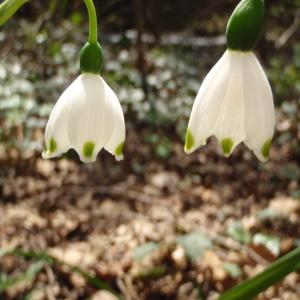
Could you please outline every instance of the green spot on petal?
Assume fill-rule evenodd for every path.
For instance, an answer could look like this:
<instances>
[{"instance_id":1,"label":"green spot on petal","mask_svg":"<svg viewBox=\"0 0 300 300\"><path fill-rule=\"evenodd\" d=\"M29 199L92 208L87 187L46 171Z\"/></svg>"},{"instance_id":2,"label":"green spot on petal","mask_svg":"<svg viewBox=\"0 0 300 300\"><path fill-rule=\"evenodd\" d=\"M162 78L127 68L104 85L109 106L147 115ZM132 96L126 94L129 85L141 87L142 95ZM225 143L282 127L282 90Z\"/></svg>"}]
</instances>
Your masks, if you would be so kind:
<instances>
[{"instance_id":1,"label":"green spot on petal","mask_svg":"<svg viewBox=\"0 0 300 300\"><path fill-rule=\"evenodd\" d=\"M261 150L261 154L262 154L264 158L268 158L269 156L270 148L272 143L272 139L268 139L264 144Z\"/></svg>"},{"instance_id":2,"label":"green spot on petal","mask_svg":"<svg viewBox=\"0 0 300 300\"><path fill-rule=\"evenodd\" d=\"M53 138L51 138L50 141L49 146L45 148L50 152L48 153L54 153L57 149L57 143L55 139Z\"/></svg>"},{"instance_id":3,"label":"green spot on petal","mask_svg":"<svg viewBox=\"0 0 300 300\"><path fill-rule=\"evenodd\" d=\"M83 155L87 158L91 158L93 155L94 150L95 146L95 144L94 143L89 141L90 142L86 142L83 147Z\"/></svg>"},{"instance_id":4,"label":"green spot on petal","mask_svg":"<svg viewBox=\"0 0 300 300\"><path fill-rule=\"evenodd\" d=\"M234 144L233 140L230 138L225 138L227 139L223 139L221 142L222 147L224 155L227 156L231 153L232 148Z\"/></svg>"},{"instance_id":5,"label":"green spot on petal","mask_svg":"<svg viewBox=\"0 0 300 300\"><path fill-rule=\"evenodd\" d=\"M195 142L192 132L188 129L186 134L185 145L185 150L188 151L194 146Z\"/></svg>"},{"instance_id":6,"label":"green spot on petal","mask_svg":"<svg viewBox=\"0 0 300 300\"><path fill-rule=\"evenodd\" d=\"M122 156L123 154L124 142L123 142L119 144L116 148L114 152L115 154L115 156Z\"/></svg>"}]
</instances>

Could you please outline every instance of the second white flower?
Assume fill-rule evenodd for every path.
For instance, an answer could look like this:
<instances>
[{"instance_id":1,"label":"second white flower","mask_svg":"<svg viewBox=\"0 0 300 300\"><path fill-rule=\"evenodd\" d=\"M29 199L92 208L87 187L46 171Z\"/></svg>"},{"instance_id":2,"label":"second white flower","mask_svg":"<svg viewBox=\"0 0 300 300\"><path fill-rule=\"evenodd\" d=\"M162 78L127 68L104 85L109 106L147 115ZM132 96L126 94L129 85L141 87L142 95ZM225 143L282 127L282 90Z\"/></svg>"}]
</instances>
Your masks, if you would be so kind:
<instances>
[{"instance_id":1,"label":"second white flower","mask_svg":"<svg viewBox=\"0 0 300 300\"><path fill-rule=\"evenodd\" d=\"M200 146L205 144L208 137L215 135L221 144L225 155L228 156L240 142L244 141L247 146L252 150L260 160L264 161L267 159L274 131L275 121L275 116L273 98L271 88L266 76L259 62L252 51L248 51L244 52L240 51L227 50L222 57L205 78L194 103L188 127L185 148L186 153L190 153Z\"/></svg>"}]
</instances>

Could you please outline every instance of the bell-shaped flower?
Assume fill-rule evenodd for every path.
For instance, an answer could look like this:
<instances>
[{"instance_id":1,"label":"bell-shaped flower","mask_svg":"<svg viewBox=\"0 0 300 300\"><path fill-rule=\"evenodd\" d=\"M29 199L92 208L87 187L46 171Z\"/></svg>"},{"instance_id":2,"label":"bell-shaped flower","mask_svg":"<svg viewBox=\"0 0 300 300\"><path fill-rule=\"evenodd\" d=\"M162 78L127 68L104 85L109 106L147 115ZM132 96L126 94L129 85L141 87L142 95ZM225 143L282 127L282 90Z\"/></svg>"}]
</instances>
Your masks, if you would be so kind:
<instances>
[{"instance_id":1,"label":"bell-shaped flower","mask_svg":"<svg viewBox=\"0 0 300 300\"><path fill-rule=\"evenodd\" d=\"M81 160L86 163L95 161L99 151L104 148L109 152L114 155L117 160L123 159L123 148L125 140L125 126L123 112L117 96L100 75L102 71L103 63L103 56L102 49L97 40L97 15L93 0L84 0L89 16L89 37L88 41L81 50L80 59L80 66L81 74L64 92L58 100L51 114L46 127L45 136L45 142L46 146L42 156L45 158L50 158L58 156L72 148L76 150Z\"/></svg>"},{"instance_id":2,"label":"bell-shaped flower","mask_svg":"<svg viewBox=\"0 0 300 300\"><path fill-rule=\"evenodd\" d=\"M101 76L97 74L87 73L83 73L67 88L58 100L51 114L46 127L45 136L46 149L43 153L43 158L50 158L58 156L72 148L76 150L82 162L94 162L99 151L104 148L116 157L117 161L123 158L122 151L125 139L125 127L124 118L121 106L115 94Z\"/></svg>"},{"instance_id":3,"label":"bell-shaped flower","mask_svg":"<svg viewBox=\"0 0 300 300\"><path fill-rule=\"evenodd\" d=\"M203 81L193 106L188 126L186 137L185 152L190 153L200 146L205 144L209 136L216 136L220 143L225 155L229 156L239 143L244 142L255 154L261 161L265 161L268 157L275 126L275 115L272 91L265 73L255 55L251 50L257 42L262 30L256 25L262 23L263 18L263 0L242 0L230 19L227 31L227 38L228 48L224 54ZM255 16L252 21L248 16ZM259 15L262 20L258 20Z\"/></svg>"},{"instance_id":4,"label":"bell-shaped flower","mask_svg":"<svg viewBox=\"0 0 300 300\"><path fill-rule=\"evenodd\" d=\"M199 91L193 106L188 128L186 140L185 151L190 153L200 146L205 144L208 137L215 135L221 144L225 155L230 155L234 148L242 141L252 150L260 160L265 160L268 156L270 146L274 131L275 121L275 116L272 92L269 83L263 70L255 55L251 52L240 52L227 50L222 57L209 73L205 79Z\"/></svg>"}]
</instances>

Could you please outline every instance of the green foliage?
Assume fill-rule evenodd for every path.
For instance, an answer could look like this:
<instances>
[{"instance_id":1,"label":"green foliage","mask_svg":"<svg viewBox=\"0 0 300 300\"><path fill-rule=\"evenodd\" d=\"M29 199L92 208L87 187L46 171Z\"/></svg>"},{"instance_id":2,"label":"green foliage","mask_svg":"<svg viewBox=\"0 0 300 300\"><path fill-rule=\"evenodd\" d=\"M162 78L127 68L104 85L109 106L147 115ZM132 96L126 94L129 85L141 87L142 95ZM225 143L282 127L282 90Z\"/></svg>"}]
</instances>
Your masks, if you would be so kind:
<instances>
[{"instance_id":1,"label":"green foliage","mask_svg":"<svg viewBox=\"0 0 300 300\"><path fill-rule=\"evenodd\" d=\"M7 21L15 14L17 10L27 2L30 0L4 0L0 5L0 26L4 24Z\"/></svg>"},{"instance_id":2,"label":"green foliage","mask_svg":"<svg viewBox=\"0 0 300 300\"><path fill-rule=\"evenodd\" d=\"M247 244L251 242L252 238L251 233L246 229L244 227L242 223L243 222L234 222L236 223L231 223L228 228L228 234L237 241Z\"/></svg>"},{"instance_id":3,"label":"green foliage","mask_svg":"<svg viewBox=\"0 0 300 300\"><path fill-rule=\"evenodd\" d=\"M9 287L14 285L21 281L31 279L35 277L41 270L45 264L52 265L63 265L69 268L72 272L76 273L81 276L89 283L99 290L107 290L119 297L121 296L106 283L95 276L91 274L76 266L73 266L60 260L59 260L45 252L24 251L20 249L6 250L0 249L0 256L7 255L13 255L21 257L25 259L30 259L36 261L36 262L30 265L26 272L20 275L12 278L8 277L2 284L0 281L0 292L5 291Z\"/></svg>"},{"instance_id":4,"label":"green foliage","mask_svg":"<svg viewBox=\"0 0 300 300\"><path fill-rule=\"evenodd\" d=\"M267 208L262 210L257 213L257 217L262 220L268 219L271 218L271 219L275 218L280 217L280 214L272 209L273 208Z\"/></svg>"},{"instance_id":5,"label":"green foliage","mask_svg":"<svg viewBox=\"0 0 300 300\"><path fill-rule=\"evenodd\" d=\"M171 154L172 148L172 142L169 138L165 137L160 136L162 135L154 134L148 134L150 135L146 135L144 138L146 142L153 145L154 147L155 155L160 158L165 159L169 158Z\"/></svg>"},{"instance_id":6,"label":"green foliage","mask_svg":"<svg viewBox=\"0 0 300 300\"><path fill-rule=\"evenodd\" d=\"M199 232L193 232L191 233L186 235L182 235L177 237L177 241L184 249L188 257L192 260L194 260L200 257L204 252L206 250L212 247L212 243L210 239L206 236Z\"/></svg>"},{"instance_id":7,"label":"green foliage","mask_svg":"<svg viewBox=\"0 0 300 300\"><path fill-rule=\"evenodd\" d=\"M224 264L224 268L227 273L233 278L237 278L241 277L242 273L243 274L242 270L239 265L238 265L234 263L227 262L225 263Z\"/></svg>"},{"instance_id":8,"label":"green foliage","mask_svg":"<svg viewBox=\"0 0 300 300\"><path fill-rule=\"evenodd\" d=\"M149 268L151 269L146 269L136 275L135 278L141 280L154 280L162 277L166 274L166 270L164 267L158 266L157 267Z\"/></svg>"},{"instance_id":9,"label":"green foliage","mask_svg":"<svg viewBox=\"0 0 300 300\"><path fill-rule=\"evenodd\" d=\"M282 168L281 173L283 177L288 179L291 180L296 180L296 181L300 179L300 169L299 165L291 163L288 163Z\"/></svg>"},{"instance_id":10,"label":"green foliage","mask_svg":"<svg viewBox=\"0 0 300 300\"><path fill-rule=\"evenodd\" d=\"M292 48L293 54L291 60L285 61L287 60L279 55L279 54L271 58L270 63L270 67L269 74L271 81L275 84L273 84L275 91L276 96L277 94L277 101L283 104L284 100L288 100L293 98L300 94L300 76L299 72L300 64L300 44L296 43Z\"/></svg>"},{"instance_id":11,"label":"green foliage","mask_svg":"<svg viewBox=\"0 0 300 300\"><path fill-rule=\"evenodd\" d=\"M6 276L8 277L3 278L3 274L0 278L0 294L9 288L16 285L21 282L24 281L29 281L33 280L42 269L44 267L45 263L41 261L40 261L30 265L27 270L23 273L19 275L12 277Z\"/></svg>"},{"instance_id":12,"label":"green foliage","mask_svg":"<svg viewBox=\"0 0 300 300\"><path fill-rule=\"evenodd\" d=\"M260 233L258 233L253 236L253 243L257 245L262 245L266 247L274 256L278 256L280 253L280 238L279 238L276 236L268 235Z\"/></svg>"},{"instance_id":13,"label":"green foliage","mask_svg":"<svg viewBox=\"0 0 300 300\"><path fill-rule=\"evenodd\" d=\"M218 300L249 300L253 299L261 292L284 278L288 274L294 271L299 267L300 255L300 248L298 248L284 256L272 264L265 271L254 277L234 287L222 295Z\"/></svg>"},{"instance_id":14,"label":"green foliage","mask_svg":"<svg viewBox=\"0 0 300 300\"><path fill-rule=\"evenodd\" d=\"M159 245L156 243L152 242L148 242L148 243L143 244L134 249L133 256L134 259L136 260L140 260L149 255L159 248Z\"/></svg>"}]
</instances>

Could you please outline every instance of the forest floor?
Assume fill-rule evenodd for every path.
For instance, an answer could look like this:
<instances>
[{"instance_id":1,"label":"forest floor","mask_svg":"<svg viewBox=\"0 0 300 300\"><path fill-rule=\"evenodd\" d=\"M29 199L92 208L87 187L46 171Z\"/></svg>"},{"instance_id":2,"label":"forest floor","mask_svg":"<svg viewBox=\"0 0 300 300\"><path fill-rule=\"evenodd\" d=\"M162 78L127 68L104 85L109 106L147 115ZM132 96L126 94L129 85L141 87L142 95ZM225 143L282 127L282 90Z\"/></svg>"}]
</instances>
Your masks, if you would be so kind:
<instances>
[{"instance_id":1,"label":"forest floor","mask_svg":"<svg viewBox=\"0 0 300 300\"><path fill-rule=\"evenodd\" d=\"M20 160L17 153L10 153L10 158L1 161L0 207L1 233L0 271L1 279L0 289L1 299L115 299L112 294L100 290L93 278L101 280L127 299L216 299L217 295L242 280L256 274L281 255L289 251L299 243L300 231L300 202L297 198L299 170L289 145L272 147L270 162L261 165L244 146L239 146L230 159L223 158L218 151L217 143L213 140L201 150L188 156L183 153L182 143L178 141L173 143L171 156L168 160L158 159L149 145L143 143L134 130L129 130L125 151L125 160L118 164L109 154L101 152L96 164L83 165L76 159L42 160L38 154ZM256 299L300 300L300 275L295 273L290 275L282 282L263 293ZM93 277L86 277L69 266L75 266L90 273ZM20 249L32 253L5 252L5 250ZM51 261L52 256L60 260L56 262Z\"/></svg>"},{"instance_id":2,"label":"forest floor","mask_svg":"<svg viewBox=\"0 0 300 300\"><path fill-rule=\"evenodd\" d=\"M33 5L34 21L22 18L10 23L0 35L0 233L0 300L113 300L120 294L127 300L216 300L219 294L240 282L258 273L278 258L300 245L300 115L299 88L300 44L296 37L281 50L273 47L276 40L294 21L287 19L295 10L285 7L268 11L274 13L266 27L266 38L260 43L256 53L266 69L274 92L277 109L277 127L269 162L261 164L244 145L239 145L230 158L224 158L216 141L212 139L201 149L190 155L184 154L182 141L193 101L204 76L225 50L224 39L207 38L219 43L208 47L183 39L182 44L161 46L155 44L145 45L145 64L148 85L148 95L143 94L141 75L138 70L135 43L122 28L119 35L101 34L106 59L104 77L117 93L125 113L127 133L123 162L116 162L112 156L102 150L95 164L82 164L74 152L59 159L42 160L40 150L46 121L58 96L78 73L79 51L86 39L87 30L78 13L74 12L74 24L62 17L52 22L48 21L43 4L38 11ZM300 300L300 272L288 276L281 282L259 295L258 300ZM219 24L221 31L216 36L225 32L225 24L213 10L211 23L203 22L204 30ZM120 29L115 17L106 18L112 23ZM157 114L151 115L151 106L157 109ZM280 29L273 25L282 22ZM202 30L203 37L209 36Z\"/></svg>"}]
</instances>

